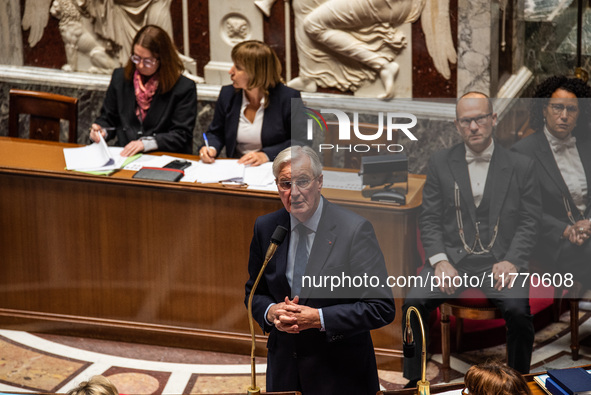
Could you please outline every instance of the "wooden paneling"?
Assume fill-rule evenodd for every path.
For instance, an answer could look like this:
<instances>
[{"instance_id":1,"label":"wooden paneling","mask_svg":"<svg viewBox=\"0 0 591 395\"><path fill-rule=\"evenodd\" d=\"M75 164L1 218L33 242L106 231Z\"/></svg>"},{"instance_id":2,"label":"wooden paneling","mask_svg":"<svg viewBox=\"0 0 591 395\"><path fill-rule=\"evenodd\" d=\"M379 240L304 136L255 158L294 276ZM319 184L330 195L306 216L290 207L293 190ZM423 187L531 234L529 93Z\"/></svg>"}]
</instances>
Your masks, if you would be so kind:
<instances>
[{"instance_id":1,"label":"wooden paneling","mask_svg":"<svg viewBox=\"0 0 591 395\"><path fill-rule=\"evenodd\" d=\"M196 184L156 182L130 179L132 172L122 171L108 178L64 171L63 144L0 137L0 326L7 328L54 332L248 353L249 333L247 316L243 301L250 241L255 218L283 207L276 193L248 191ZM405 207L396 207L365 201L358 192L341 194L334 190L325 190L326 197L361 214L373 223L390 272L394 275L408 275L414 271L416 238L416 217L423 177L413 177L411 187L415 197ZM400 316L395 322L373 333L377 351L383 363L400 364ZM395 289L396 296L403 297L402 290ZM397 308L401 311L401 300L397 300Z\"/></svg>"}]
</instances>

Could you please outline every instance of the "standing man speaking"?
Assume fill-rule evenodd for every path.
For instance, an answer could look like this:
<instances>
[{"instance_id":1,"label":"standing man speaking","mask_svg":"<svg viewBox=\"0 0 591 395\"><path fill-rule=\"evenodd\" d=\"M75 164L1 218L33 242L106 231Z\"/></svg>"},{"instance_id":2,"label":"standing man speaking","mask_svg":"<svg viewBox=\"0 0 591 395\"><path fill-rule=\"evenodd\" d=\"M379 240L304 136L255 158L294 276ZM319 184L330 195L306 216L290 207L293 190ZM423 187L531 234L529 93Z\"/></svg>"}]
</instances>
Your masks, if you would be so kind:
<instances>
[{"instance_id":1,"label":"standing man speaking","mask_svg":"<svg viewBox=\"0 0 591 395\"><path fill-rule=\"evenodd\" d=\"M365 218L329 202L321 194L323 182L322 166L313 148L294 146L281 151L273 162L273 171L284 208L258 218L255 224L248 269L250 277L246 284L245 304L262 265L272 233L279 224L289 230L287 241L280 245L270 261L254 295L252 306L254 318L265 332L269 332L266 380L268 391L302 391L305 395L338 393L375 394L379 389L377 368L370 330L379 328L393 321L396 309L389 287L331 290L307 287L302 277L346 276L355 277L373 276L385 284L387 275L384 260L372 226Z\"/></svg>"}]
</instances>

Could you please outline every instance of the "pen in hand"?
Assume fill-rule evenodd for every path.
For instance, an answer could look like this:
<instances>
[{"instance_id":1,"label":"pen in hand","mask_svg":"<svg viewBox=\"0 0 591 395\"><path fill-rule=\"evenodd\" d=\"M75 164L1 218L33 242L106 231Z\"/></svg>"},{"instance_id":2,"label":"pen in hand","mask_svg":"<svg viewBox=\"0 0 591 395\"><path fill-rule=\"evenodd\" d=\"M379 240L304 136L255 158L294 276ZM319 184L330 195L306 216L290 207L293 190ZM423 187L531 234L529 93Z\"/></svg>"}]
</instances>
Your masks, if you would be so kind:
<instances>
[{"instance_id":1,"label":"pen in hand","mask_svg":"<svg viewBox=\"0 0 591 395\"><path fill-rule=\"evenodd\" d=\"M205 163L212 163L214 160L210 153L210 148L206 133L203 133L203 137L205 144L205 149L204 151L202 147L201 154L201 160Z\"/></svg>"}]
</instances>

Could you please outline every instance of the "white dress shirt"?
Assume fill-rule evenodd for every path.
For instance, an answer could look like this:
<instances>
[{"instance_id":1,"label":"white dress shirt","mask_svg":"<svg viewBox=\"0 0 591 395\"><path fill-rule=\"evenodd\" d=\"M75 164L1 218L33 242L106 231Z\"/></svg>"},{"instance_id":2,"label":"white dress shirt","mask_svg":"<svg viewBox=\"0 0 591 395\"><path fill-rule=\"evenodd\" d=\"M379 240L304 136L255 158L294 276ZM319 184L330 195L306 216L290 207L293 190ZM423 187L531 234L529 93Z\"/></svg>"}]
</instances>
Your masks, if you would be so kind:
<instances>
[{"instance_id":1,"label":"white dress shirt","mask_svg":"<svg viewBox=\"0 0 591 395\"><path fill-rule=\"evenodd\" d=\"M577 207L581 212L585 212L586 208L586 203L588 191L588 187L584 169L578 150L575 144L577 139L572 135L562 140L555 137L544 126L544 133L547 139L550 144L551 150L564 181Z\"/></svg>"},{"instance_id":2,"label":"white dress shirt","mask_svg":"<svg viewBox=\"0 0 591 395\"><path fill-rule=\"evenodd\" d=\"M245 114L245 110L250 103L246 95L245 91L242 92L242 104L240 112L239 122L237 132L237 144L236 149L240 156L255 151L260 151L262 148L261 134L263 122L265 106L265 99L263 98L252 122L249 121Z\"/></svg>"},{"instance_id":3,"label":"white dress shirt","mask_svg":"<svg viewBox=\"0 0 591 395\"><path fill-rule=\"evenodd\" d=\"M491 158L494 151L494 140L492 140L490 145L480 153L473 152L467 145L465 147L471 186L475 204L477 208L482 200ZM475 159L472 161L468 160L471 157Z\"/></svg>"},{"instance_id":4,"label":"white dress shirt","mask_svg":"<svg viewBox=\"0 0 591 395\"><path fill-rule=\"evenodd\" d=\"M466 153L466 158L473 197L476 207L478 207L482 200L485 186L490 165L490 160L494 151L494 140L492 140L490 145L480 153L475 152L465 145ZM429 257L429 263L433 266L441 260L449 261L446 253L442 252Z\"/></svg>"}]
</instances>

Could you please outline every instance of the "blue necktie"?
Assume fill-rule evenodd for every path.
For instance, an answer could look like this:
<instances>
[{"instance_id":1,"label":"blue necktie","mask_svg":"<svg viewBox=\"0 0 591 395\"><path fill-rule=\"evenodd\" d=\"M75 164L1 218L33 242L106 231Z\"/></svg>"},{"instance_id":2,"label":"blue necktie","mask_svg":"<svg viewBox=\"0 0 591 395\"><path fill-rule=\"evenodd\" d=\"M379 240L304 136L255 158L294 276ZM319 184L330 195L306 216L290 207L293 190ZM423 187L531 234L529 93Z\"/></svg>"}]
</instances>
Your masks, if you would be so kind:
<instances>
[{"instance_id":1,"label":"blue necktie","mask_svg":"<svg viewBox=\"0 0 591 395\"><path fill-rule=\"evenodd\" d=\"M299 236L295 255L292 282L292 298L300 294L302 286L302 277L305 272L306 266L308 262L308 237L309 229L300 222L295 229Z\"/></svg>"}]
</instances>

